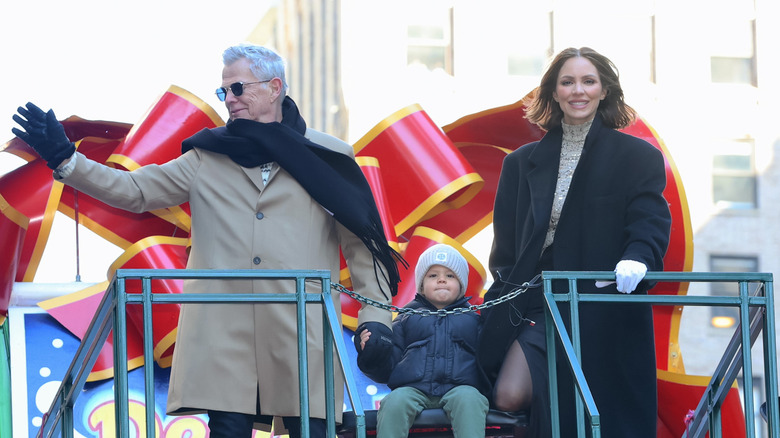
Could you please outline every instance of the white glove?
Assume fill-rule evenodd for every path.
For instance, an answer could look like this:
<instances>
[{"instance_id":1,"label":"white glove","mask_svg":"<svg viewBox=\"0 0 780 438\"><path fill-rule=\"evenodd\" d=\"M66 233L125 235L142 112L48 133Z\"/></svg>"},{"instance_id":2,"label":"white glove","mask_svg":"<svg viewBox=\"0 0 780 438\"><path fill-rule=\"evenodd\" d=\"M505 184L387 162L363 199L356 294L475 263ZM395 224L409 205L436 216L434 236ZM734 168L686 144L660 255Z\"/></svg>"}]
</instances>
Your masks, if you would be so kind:
<instances>
[{"instance_id":1,"label":"white glove","mask_svg":"<svg viewBox=\"0 0 780 438\"><path fill-rule=\"evenodd\" d=\"M630 293L634 291L638 284L644 277L647 271L646 265L640 262L629 260L621 260L616 266L615 270L616 276L617 290L622 293Z\"/></svg>"}]
</instances>

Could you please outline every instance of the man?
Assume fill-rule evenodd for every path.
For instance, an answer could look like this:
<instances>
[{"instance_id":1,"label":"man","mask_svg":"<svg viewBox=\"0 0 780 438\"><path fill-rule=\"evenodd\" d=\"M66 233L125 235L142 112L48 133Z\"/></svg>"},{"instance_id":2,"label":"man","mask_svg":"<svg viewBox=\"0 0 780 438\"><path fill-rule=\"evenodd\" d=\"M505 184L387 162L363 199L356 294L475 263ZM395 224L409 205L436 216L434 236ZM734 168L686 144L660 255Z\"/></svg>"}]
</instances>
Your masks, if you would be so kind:
<instances>
[{"instance_id":1,"label":"man","mask_svg":"<svg viewBox=\"0 0 780 438\"><path fill-rule=\"evenodd\" d=\"M128 173L91 161L76 151L51 109L45 113L30 102L12 118L24 129L11 130L35 149L53 170L56 179L113 206L136 212L153 210L189 202L192 217L191 246L187 267L194 269L328 269L336 283L340 268L339 247L347 260L355 292L388 304L399 280L396 259L403 260L387 244L370 189L354 159L352 148L338 139L307 128L293 100L286 96L284 61L274 52L261 46L241 45L228 48L223 54L222 86L216 91L231 115L226 126L202 131L182 143L182 156L161 165L149 165ZM272 417L281 417L292 438L300 436L295 305L283 303L253 304L182 304L170 380L167 411L173 415L208 412L211 437L251 437L254 425L269 424ZM321 309L312 305L307 313L309 365L310 436L326 436ZM294 282L279 280L190 280L183 285L186 293L295 293ZM388 334L391 313L365 305L359 312L358 324ZM390 355L389 337L381 337L361 355ZM336 407L343 406L343 379L336 369ZM307 284L307 292L319 292L320 284ZM331 292L337 311L340 307L338 293ZM339 408L336 421L342 421Z\"/></svg>"}]
</instances>

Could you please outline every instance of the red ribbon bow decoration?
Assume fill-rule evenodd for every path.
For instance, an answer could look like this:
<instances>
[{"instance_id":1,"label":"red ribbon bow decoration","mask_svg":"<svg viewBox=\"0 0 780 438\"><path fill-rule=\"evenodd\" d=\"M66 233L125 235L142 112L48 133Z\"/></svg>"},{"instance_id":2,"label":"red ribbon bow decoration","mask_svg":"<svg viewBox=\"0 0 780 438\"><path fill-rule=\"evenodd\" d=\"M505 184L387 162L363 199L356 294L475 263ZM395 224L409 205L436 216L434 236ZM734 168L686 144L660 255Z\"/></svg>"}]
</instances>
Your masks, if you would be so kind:
<instances>
[{"instance_id":1,"label":"red ribbon bow decoration","mask_svg":"<svg viewBox=\"0 0 780 438\"><path fill-rule=\"evenodd\" d=\"M469 264L469 287L466 294L474 305L481 303L487 273L480 263L463 245L492 222L493 201L503 158L519 146L540 139L545 132L525 119L523 101L469 115L439 129L418 104L403 108L379 123L354 145L357 160L371 186L391 245L413 266L422 252L438 242L452 245L465 256ZM0 260L0 318L5 318L14 281L32 281L44 250L55 211L62 212L125 251L109 268L108 279L119 268L160 269L183 269L186 265L190 221L188 205L140 214L115 209L53 181L50 170L25 143L15 137L0 149L24 158L29 163L0 177L0 251L11 256ZM162 163L179 156L181 141L202 129L224 125L212 108L185 90L171 85L136 125L71 118L61 121L80 152L97 161L129 171L150 163ZM692 264L692 234L685 191L670 155L654 130L641 118L622 131L644 139L662 151L666 160L667 186L664 194L671 208L672 222L670 245L663 262L668 271L689 271ZM677 339L682 308L658 305L654 310L657 364L659 371L659 400L690 393L691 386L669 385L670 377L685 376ZM38 304L77 336L82 337L109 282L105 282L65 296ZM153 339L155 361L169 367L175 336L179 305L156 306ZM128 356L130 369L143 365L140 306L128 306ZM659 423L678 437L685 429L684 415L690 407L659 404ZM393 303L401 307L415 296L413 269L402 270L402 282ZM113 375L110 339L89 380L108 378ZM341 296L343 324L354 330L360 304L346 295ZM649 293L662 294L686 294L688 284L660 283ZM181 281L157 281L153 286L156 292L180 293ZM350 287L349 272L342 258L341 283ZM139 285L128 282L128 291L139 291Z\"/></svg>"}]
</instances>

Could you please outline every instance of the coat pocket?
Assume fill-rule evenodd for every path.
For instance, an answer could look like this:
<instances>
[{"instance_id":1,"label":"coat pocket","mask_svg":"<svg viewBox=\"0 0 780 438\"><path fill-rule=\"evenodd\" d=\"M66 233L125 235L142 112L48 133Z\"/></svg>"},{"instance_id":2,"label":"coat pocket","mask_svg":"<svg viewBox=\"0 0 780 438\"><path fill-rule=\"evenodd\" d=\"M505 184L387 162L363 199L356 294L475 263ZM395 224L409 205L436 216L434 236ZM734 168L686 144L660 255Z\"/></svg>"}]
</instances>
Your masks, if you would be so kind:
<instances>
[{"instance_id":1,"label":"coat pocket","mask_svg":"<svg viewBox=\"0 0 780 438\"><path fill-rule=\"evenodd\" d=\"M453 343L454 348L452 365L453 367L451 375L454 384L465 384L475 386L479 383L478 374L477 353L471 345L461 340L456 339Z\"/></svg>"},{"instance_id":2,"label":"coat pocket","mask_svg":"<svg viewBox=\"0 0 780 438\"><path fill-rule=\"evenodd\" d=\"M429 340L423 340L411 344L407 347L399 361L392 372L388 381L388 386L391 388L407 385L411 383L420 381L424 376L426 367L427 355L427 347L430 342Z\"/></svg>"}]
</instances>

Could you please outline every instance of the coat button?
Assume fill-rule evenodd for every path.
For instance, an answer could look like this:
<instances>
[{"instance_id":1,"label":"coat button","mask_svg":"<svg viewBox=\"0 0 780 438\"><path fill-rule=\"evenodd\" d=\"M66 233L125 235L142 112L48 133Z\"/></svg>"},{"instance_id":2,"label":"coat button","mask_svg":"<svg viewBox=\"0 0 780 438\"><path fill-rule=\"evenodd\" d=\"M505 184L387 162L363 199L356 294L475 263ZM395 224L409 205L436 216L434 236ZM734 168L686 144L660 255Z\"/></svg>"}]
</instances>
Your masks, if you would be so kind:
<instances>
[{"instance_id":1,"label":"coat button","mask_svg":"<svg viewBox=\"0 0 780 438\"><path fill-rule=\"evenodd\" d=\"M254 257L253 262L255 265L259 265L261 262L261 258L259 257Z\"/></svg>"},{"instance_id":2,"label":"coat button","mask_svg":"<svg viewBox=\"0 0 780 438\"><path fill-rule=\"evenodd\" d=\"M264 218L264 214L261 212L257 212L256 214L256 218L260 220Z\"/></svg>"}]
</instances>

